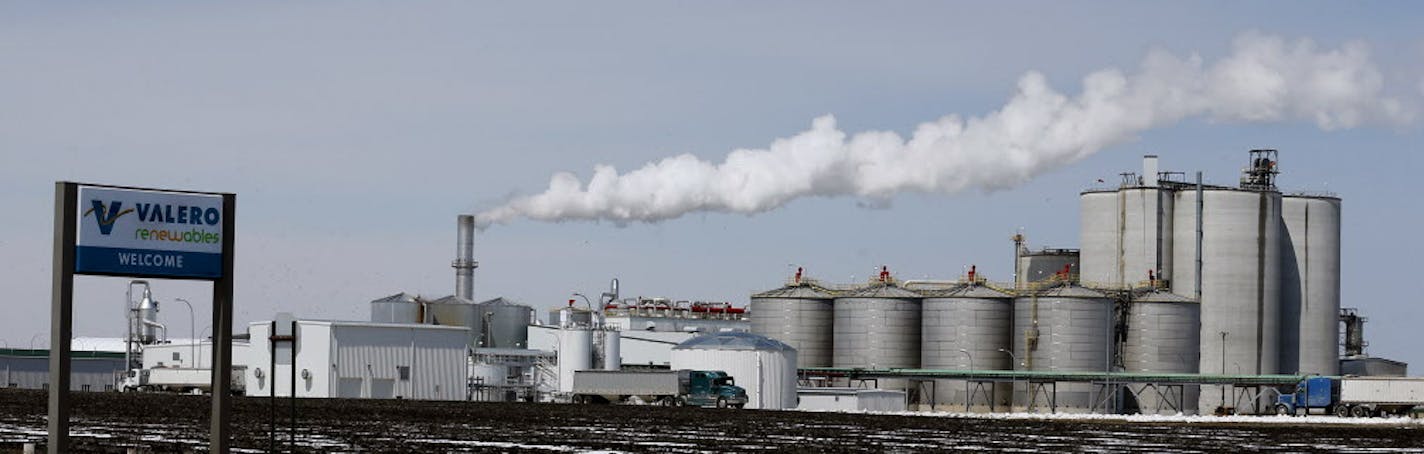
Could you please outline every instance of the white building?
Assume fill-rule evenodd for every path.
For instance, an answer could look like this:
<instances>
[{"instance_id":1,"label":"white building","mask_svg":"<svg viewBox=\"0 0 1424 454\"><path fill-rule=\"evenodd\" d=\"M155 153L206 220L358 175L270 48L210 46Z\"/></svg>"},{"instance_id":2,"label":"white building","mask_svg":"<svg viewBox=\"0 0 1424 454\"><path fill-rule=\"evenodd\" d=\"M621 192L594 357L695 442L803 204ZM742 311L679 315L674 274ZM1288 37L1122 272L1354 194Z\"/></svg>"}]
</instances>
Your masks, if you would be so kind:
<instances>
[{"instance_id":1,"label":"white building","mask_svg":"<svg viewBox=\"0 0 1424 454\"><path fill-rule=\"evenodd\" d=\"M906 411L906 395L904 391L876 389L836 388L800 388L799 393L799 405L798 409L810 411L858 411L897 412Z\"/></svg>"},{"instance_id":2,"label":"white building","mask_svg":"<svg viewBox=\"0 0 1424 454\"><path fill-rule=\"evenodd\" d=\"M797 351L792 347L779 341L760 335L742 332L722 332L701 336L682 343L671 350L671 369L714 370L724 371L734 379L736 384L746 390L748 398L746 408L757 409L791 409L797 407Z\"/></svg>"},{"instance_id":3,"label":"white building","mask_svg":"<svg viewBox=\"0 0 1424 454\"><path fill-rule=\"evenodd\" d=\"M295 382L297 397L328 398L395 398L429 400L466 400L468 384L467 352L469 331L465 327L339 321L297 320L294 340L271 341L273 322L255 322L249 325L250 343L249 366L244 374L247 396L290 396ZM285 334L289 329L278 329L278 334Z\"/></svg>"},{"instance_id":4,"label":"white building","mask_svg":"<svg viewBox=\"0 0 1424 454\"><path fill-rule=\"evenodd\" d=\"M71 366L70 391L113 391L123 372L124 356L123 352L89 351L76 349L71 351ZM48 389L49 375L49 349L22 349L0 348L0 384L7 388L36 389Z\"/></svg>"}]
</instances>

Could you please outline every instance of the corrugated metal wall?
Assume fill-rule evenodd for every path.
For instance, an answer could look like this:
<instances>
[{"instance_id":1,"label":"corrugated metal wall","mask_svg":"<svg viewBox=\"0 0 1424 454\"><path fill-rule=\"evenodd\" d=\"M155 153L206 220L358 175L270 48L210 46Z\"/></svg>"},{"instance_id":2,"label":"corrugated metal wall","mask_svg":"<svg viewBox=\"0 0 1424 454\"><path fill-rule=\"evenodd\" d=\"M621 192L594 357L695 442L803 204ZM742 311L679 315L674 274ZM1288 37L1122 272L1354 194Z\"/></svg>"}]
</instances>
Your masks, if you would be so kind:
<instances>
[{"instance_id":1,"label":"corrugated metal wall","mask_svg":"<svg viewBox=\"0 0 1424 454\"><path fill-rule=\"evenodd\" d=\"M117 379L124 369L123 358L74 358L71 363L71 391L113 391ZM18 356L0 355L0 382L0 386L25 389L47 389L49 377L48 368L49 358L45 356Z\"/></svg>"}]
</instances>

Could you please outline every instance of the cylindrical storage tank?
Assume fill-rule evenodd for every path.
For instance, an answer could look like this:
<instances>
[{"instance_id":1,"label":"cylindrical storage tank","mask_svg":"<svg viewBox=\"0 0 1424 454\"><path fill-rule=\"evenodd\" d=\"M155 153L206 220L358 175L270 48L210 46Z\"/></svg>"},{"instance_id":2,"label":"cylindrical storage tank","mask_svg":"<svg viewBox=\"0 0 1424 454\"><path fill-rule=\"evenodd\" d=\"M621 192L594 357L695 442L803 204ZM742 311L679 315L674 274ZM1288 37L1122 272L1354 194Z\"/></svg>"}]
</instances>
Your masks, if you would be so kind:
<instances>
[{"instance_id":1,"label":"cylindrical storage tank","mask_svg":"<svg viewBox=\"0 0 1424 454\"><path fill-rule=\"evenodd\" d=\"M398 323L413 324L422 323L423 318L421 302L415 296L404 293L399 293L390 296L371 301L371 321L379 323Z\"/></svg>"},{"instance_id":2,"label":"cylindrical storage tank","mask_svg":"<svg viewBox=\"0 0 1424 454\"><path fill-rule=\"evenodd\" d=\"M1333 197L1285 196L1282 200L1282 218L1285 230L1283 236L1290 246L1282 246L1282 296L1281 373L1335 375L1339 373L1338 351L1339 338L1341 223L1341 200Z\"/></svg>"},{"instance_id":3,"label":"cylindrical storage tank","mask_svg":"<svg viewBox=\"0 0 1424 454\"><path fill-rule=\"evenodd\" d=\"M449 296L425 303L425 323L434 325L466 327L470 329L470 337L469 346L474 347L482 347L479 340L483 338L483 325L480 320L478 305L457 296Z\"/></svg>"},{"instance_id":4,"label":"cylindrical storage tank","mask_svg":"<svg viewBox=\"0 0 1424 454\"><path fill-rule=\"evenodd\" d=\"M760 409L789 409L797 407L797 351L789 345L761 335L741 332L719 332L692 338L672 348L671 356L671 368L675 370L683 369L724 371L733 378L735 383L746 390L748 397L747 408Z\"/></svg>"},{"instance_id":5,"label":"cylindrical storage tank","mask_svg":"<svg viewBox=\"0 0 1424 454\"><path fill-rule=\"evenodd\" d=\"M1125 373L1197 373L1200 344L1200 305L1188 298L1164 291L1153 291L1133 298L1127 308L1125 337L1122 344L1122 359ZM1144 414L1197 414L1199 387L1192 385L1178 387L1160 387L1154 390L1145 388L1136 395L1137 410Z\"/></svg>"},{"instance_id":6,"label":"cylindrical storage tank","mask_svg":"<svg viewBox=\"0 0 1424 454\"><path fill-rule=\"evenodd\" d=\"M1282 266L1281 194L1273 191L1254 191L1215 187L1203 189L1201 279L1201 352L1198 371L1203 374L1275 374L1279 372ZM1179 262L1171 275L1172 292L1192 297L1197 281L1195 265L1197 195L1195 190L1176 191L1173 251ZM1205 414L1223 406L1233 408L1240 413L1252 413L1256 408L1270 412L1271 402L1264 398L1258 403L1247 401L1236 402L1223 386L1203 386L1198 409Z\"/></svg>"},{"instance_id":7,"label":"cylindrical storage tank","mask_svg":"<svg viewBox=\"0 0 1424 454\"><path fill-rule=\"evenodd\" d=\"M800 284L751 295L749 315L751 332L772 338L787 344L798 351L798 367L832 367L834 295L828 290L809 284Z\"/></svg>"},{"instance_id":8,"label":"cylindrical storage tank","mask_svg":"<svg viewBox=\"0 0 1424 454\"><path fill-rule=\"evenodd\" d=\"M921 319L921 294L892 285L878 283L844 294L834 300L833 344L833 368L916 368L920 366ZM878 383L882 389L904 390L909 387L906 379L880 379Z\"/></svg>"},{"instance_id":9,"label":"cylindrical storage tank","mask_svg":"<svg viewBox=\"0 0 1424 454\"><path fill-rule=\"evenodd\" d=\"M1114 303L1102 293L1074 285L1063 284L1016 298L1014 305L1013 352L1019 362L1014 369L1036 371L1103 372L1111 370ZM1085 383L1058 383L1056 399L1057 412L1085 412L1092 408L1095 393L1093 385ZM1016 384L1015 407L1032 407L1035 411L1050 412L1050 402L1046 393L1052 393L1052 388L1046 386L1037 393L1025 389L1025 384Z\"/></svg>"},{"instance_id":10,"label":"cylindrical storage tank","mask_svg":"<svg viewBox=\"0 0 1424 454\"><path fill-rule=\"evenodd\" d=\"M558 333L558 349L557 354L559 377L558 388L560 392L569 393L573 392L573 379L576 371L592 369L593 349L593 331L586 329L561 329Z\"/></svg>"},{"instance_id":11,"label":"cylindrical storage tank","mask_svg":"<svg viewBox=\"0 0 1424 454\"><path fill-rule=\"evenodd\" d=\"M1010 348L1013 317L1012 295L981 285L966 285L948 290L923 292L925 297L922 301L922 321L921 368L928 369L969 370L1012 370L1010 356L1004 351ZM963 410L967 396L971 396L970 405L988 407L990 401L996 410L1009 408L1012 387L1007 383L970 383L960 380L935 380L933 409Z\"/></svg>"},{"instance_id":12,"label":"cylindrical storage tank","mask_svg":"<svg viewBox=\"0 0 1424 454\"><path fill-rule=\"evenodd\" d=\"M156 343L160 340L158 334L158 318L159 306L158 302L152 298L149 290L145 289L141 300L138 305L138 315L136 321L138 325L135 333L139 333L140 342L144 344L151 344Z\"/></svg>"},{"instance_id":13,"label":"cylindrical storage tank","mask_svg":"<svg viewBox=\"0 0 1424 454\"><path fill-rule=\"evenodd\" d=\"M484 347L497 348L509 348L522 349L528 347L528 328L533 311L531 307L511 302L503 298L497 298L481 303L478 309L484 321Z\"/></svg>"},{"instance_id":14,"label":"cylindrical storage tank","mask_svg":"<svg viewBox=\"0 0 1424 454\"><path fill-rule=\"evenodd\" d=\"M1114 192L1084 192L1081 196L1081 230L1082 252L1080 281L1110 288L1129 288L1140 282L1149 281L1149 272L1166 276L1172 271L1174 198L1171 191L1153 187L1127 187Z\"/></svg>"},{"instance_id":15,"label":"cylindrical storage tank","mask_svg":"<svg viewBox=\"0 0 1424 454\"><path fill-rule=\"evenodd\" d=\"M615 329L610 329L606 327L601 332L603 337L603 341L601 345L601 353L602 362L599 367L604 370L620 370L622 365L621 358L621 332Z\"/></svg>"}]
</instances>

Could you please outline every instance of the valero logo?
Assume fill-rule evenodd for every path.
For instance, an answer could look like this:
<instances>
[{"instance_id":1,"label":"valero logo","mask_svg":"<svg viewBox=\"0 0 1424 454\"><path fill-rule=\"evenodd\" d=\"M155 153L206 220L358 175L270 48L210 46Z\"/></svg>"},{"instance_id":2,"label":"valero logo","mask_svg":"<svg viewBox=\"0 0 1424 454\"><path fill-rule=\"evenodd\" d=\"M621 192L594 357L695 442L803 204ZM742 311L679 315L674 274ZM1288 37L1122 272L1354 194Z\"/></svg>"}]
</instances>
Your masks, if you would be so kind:
<instances>
[{"instance_id":1,"label":"valero logo","mask_svg":"<svg viewBox=\"0 0 1424 454\"><path fill-rule=\"evenodd\" d=\"M106 208L100 200L91 200L92 207L84 213L85 218L93 212L101 234L106 235L110 234L117 219L123 215L131 213L134 209L121 210L122 202L118 201L113 201Z\"/></svg>"}]
</instances>

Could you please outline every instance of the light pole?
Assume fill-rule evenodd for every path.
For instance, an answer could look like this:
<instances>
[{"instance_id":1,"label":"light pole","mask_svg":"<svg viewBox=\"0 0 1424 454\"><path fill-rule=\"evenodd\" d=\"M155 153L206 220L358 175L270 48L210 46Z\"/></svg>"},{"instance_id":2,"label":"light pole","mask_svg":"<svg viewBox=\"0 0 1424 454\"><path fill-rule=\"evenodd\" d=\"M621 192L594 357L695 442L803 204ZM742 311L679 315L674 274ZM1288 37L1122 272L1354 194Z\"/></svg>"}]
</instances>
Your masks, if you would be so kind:
<instances>
[{"instance_id":1,"label":"light pole","mask_svg":"<svg viewBox=\"0 0 1424 454\"><path fill-rule=\"evenodd\" d=\"M965 409L966 413L969 412L972 397L970 391L970 382L967 378L965 381ZM969 369L971 372L974 370L972 354L966 349L960 348L959 352L963 353L969 358Z\"/></svg>"},{"instance_id":2,"label":"light pole","mask_svg":"<svg viewBox=\"0 0 1424 454\"><path fill-rule=\"evenodd\" d=\"M1226 344L1228 332L1224 331L1218 332L1221 336L1221 368L1220 373L1225 376L1226 354ZM1225 391L1226 389L1224 385L1219 385L1220 393L1220 405L1223 409L1225 406Z\"/></svg>"},{"instance_id":3,"label":"light pole","mask_svg":"<svg viewBox=\"0 0 1424 454\"><path fill-rule=\"evenodd\" d=\"M196 337L196 332L194 316L194 311L191 305L187 300L180 298L175 298L175 301L184 303L190 311L190 337L192 344L190 344L190 358L193 362L192 367L196 369L200 366L197 356L197 345L198 341Z\"/></svg>"},{"instance_id":4,"label":"light pole","mask_svg":"<svg viewBox=\"0 0 1424 454\"><path fill-rule=\"evenodd\" d=\"M1014 407L1016 395L1016 390L1017 376L1015 371L1015 374L1011 380L1011 389L1010 412L1014 412ZM1008 354L1011 359L1011 370L1017 371L1018 363L1017 358L1011 350L1000 348L997 351Z\"/></svg>"}]
</instances>

